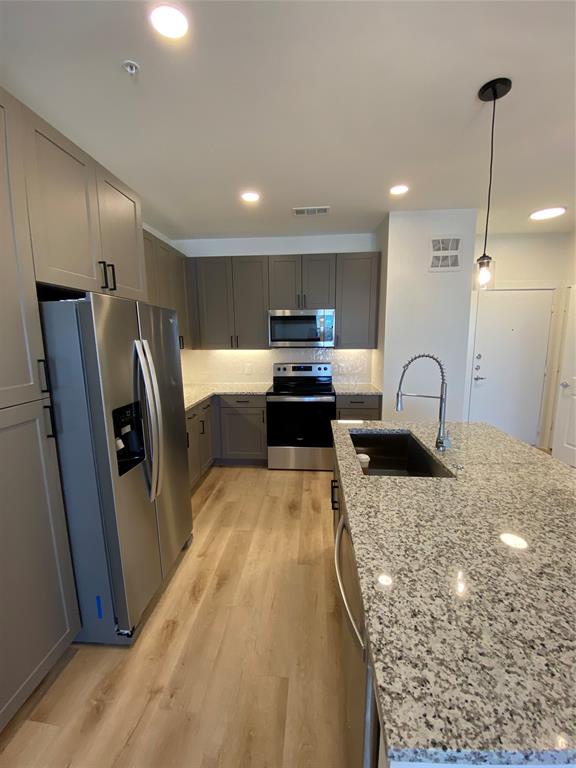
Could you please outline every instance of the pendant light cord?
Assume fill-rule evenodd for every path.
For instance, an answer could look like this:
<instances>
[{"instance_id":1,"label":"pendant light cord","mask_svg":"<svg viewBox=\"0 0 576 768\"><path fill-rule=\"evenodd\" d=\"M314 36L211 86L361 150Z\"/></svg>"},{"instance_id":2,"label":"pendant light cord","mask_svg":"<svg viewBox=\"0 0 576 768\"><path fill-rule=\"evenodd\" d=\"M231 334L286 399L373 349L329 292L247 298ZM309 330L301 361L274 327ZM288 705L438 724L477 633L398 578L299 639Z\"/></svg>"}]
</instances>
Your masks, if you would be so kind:
<instances>
[{"instance_id":1,"label":"pendant light cord","mask_svg":"<svg viewBox=\"0 0 576 768\"><path fill-rule=\"evenodd\" d=\"M492 180L493 172L494 144L495 115L496 109L496 94L494 94L493 105L493 109L491 129L490 161L489 172L489 180L486 217L485 232L483 254L486 254L486 250L488 233L491 199Z\"/></svg>"}]
</instances>

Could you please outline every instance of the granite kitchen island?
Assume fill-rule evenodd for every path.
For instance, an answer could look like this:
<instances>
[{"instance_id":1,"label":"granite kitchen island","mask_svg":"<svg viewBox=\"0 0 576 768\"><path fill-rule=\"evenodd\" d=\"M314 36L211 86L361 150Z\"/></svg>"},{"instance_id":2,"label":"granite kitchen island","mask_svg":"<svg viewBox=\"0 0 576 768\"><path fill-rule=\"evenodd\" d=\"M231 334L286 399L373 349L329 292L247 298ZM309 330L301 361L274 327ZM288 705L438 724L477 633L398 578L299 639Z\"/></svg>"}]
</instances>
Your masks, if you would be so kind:
<instances>
[{"instance_id":1,"label":"granite kitchen island","mask_svg":"<svg viewBox=\"0 0 576 768\"><path fill-rule=\"evenodd\" d=\"M374 669L376 697L388 761L396 763L568 764L576 762L576 573L575 470L485 424L448 424L453 445L443 455L434 450L437 425L365 422L361 425L332 422L340 500L352 542L364 608L367 646ZM380 431L409 431L454 474L453 478L364 476L349 433ZM524 550L507 546L499 537L509 532L528 544Z\"/></svg>"}]
</instances>

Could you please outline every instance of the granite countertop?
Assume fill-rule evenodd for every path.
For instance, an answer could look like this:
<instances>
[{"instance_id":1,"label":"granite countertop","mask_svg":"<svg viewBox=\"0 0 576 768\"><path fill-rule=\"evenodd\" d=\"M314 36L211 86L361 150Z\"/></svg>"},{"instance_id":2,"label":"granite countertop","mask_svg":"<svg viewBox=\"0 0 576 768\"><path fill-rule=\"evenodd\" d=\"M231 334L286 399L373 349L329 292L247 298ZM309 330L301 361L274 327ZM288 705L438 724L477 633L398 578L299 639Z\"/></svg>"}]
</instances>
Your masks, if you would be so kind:
<instances>
[{"instance_id":1,"label":"granite countertop","mask_svg":"<svg viewBox=\"0 0 576 768\"><path fill-rule=\"evenodd\" d=\"M259 382L245 381L243 382L231 382L200 384L184 384L184 402L187 410L199 404L206 399L214 395L227 394L261 395L265 394L273 382ZM334 386L337 395L374 395L383 393L371 384L348 384L335 381Z\"/></svg>"},{"instance_id":2,"label":"granite countertop","mask_svg":"<svg viewBox=\"0 0 576 768\"><path fill-rule=\"evenodd\" d=\"M486 424L449 424L453 445L443 456L434 450L437 425L366 422L359 428L332 422L340 485L360 579L369 649L374 666L378 706L390 760L408 762L511 764L563 764L576 762L576 568L576 470ZM349 433L374 430L411 432L456 475L455 479L363 476ZM500 542L499 534L508 532L524 538L529 547L516 550ZM378 585L377 576L386 573L391 586Z\"/></svg>"}]
</instances>

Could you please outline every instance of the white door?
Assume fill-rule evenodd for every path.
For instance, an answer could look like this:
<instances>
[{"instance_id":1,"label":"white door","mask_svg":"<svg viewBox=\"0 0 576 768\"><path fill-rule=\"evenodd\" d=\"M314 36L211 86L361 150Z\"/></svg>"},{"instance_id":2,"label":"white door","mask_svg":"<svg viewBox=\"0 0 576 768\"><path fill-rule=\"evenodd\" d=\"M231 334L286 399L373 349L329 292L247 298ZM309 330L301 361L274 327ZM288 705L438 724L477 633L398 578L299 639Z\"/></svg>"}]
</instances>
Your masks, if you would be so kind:
<instances>
[{"instance_id":1,"label":"white door","mask_svg":"<svg viewBox=\"0 0 576 768\"><path fill-rule=\"evenodd\" d=\"M574 295L576 287L571 287L567 327L560 370L559 387L554 426L552 451L554 456L572 466L576 466L576 299Z\"/></svg>"},{"instance_id":2,"label":"white door","mask_svg":"<svg viewBox=\"0 0 576 768\"><path fill-rule=\"evenodd\" d=\"M532 444L537 443L553 295L553 290L496 290L480 292L479 298L470 399L470 420L490 423L517 438Z\"/></svg>"}]
</instances>

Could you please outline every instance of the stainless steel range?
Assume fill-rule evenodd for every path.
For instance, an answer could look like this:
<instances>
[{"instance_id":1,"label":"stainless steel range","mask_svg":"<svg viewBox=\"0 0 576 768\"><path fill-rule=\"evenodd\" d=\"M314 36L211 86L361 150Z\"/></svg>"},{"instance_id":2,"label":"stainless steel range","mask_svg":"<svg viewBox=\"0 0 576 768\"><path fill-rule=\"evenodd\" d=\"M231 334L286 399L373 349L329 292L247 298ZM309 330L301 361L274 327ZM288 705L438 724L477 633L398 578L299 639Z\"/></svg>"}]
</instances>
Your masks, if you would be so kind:
<instances>
[{"instance_id":1,"label":"stainless steel range","mask_svg":"<svg viewBox=\"0 0 576 768\"><path fill-rule=\"evenodd\" d=\"M333 470L331 419L336 419L336 399L332 379L332 364L325 363L276 363L273 367L273 384L267 394L267 425L268 469L278 469Z\"/></svg>"}]
</instances>

